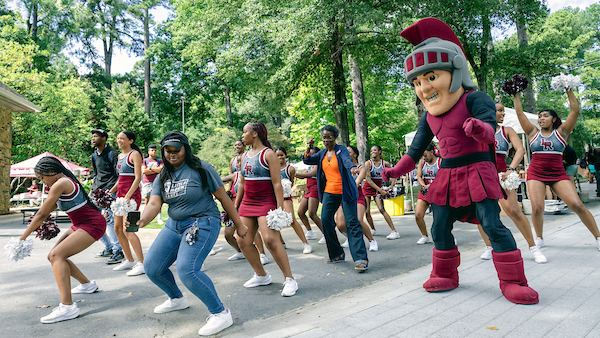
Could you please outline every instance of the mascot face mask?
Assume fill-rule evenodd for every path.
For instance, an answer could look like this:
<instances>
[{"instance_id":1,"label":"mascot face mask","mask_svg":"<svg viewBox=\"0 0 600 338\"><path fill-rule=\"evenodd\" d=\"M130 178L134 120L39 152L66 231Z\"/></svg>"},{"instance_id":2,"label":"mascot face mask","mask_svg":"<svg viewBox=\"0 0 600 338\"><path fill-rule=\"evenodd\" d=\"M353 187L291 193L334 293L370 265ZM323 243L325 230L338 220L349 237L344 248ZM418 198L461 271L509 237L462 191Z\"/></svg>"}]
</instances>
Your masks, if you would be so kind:
<instances>
[{"instance_id":1,"label":"mascot face mask","mask_svg":"<svg viewBox=\"0 0 600 338\"><path fill-rule=\"evenodd\" d=\"M458 90L450 93L450 88L452 80L452 73L444 70L433 70L417 76L412 83L415 89L416 94L423 103L430 115L438 116L450 110L456 103L464 93L464 89L460 86Z\"/></svg>"}]
</instances>

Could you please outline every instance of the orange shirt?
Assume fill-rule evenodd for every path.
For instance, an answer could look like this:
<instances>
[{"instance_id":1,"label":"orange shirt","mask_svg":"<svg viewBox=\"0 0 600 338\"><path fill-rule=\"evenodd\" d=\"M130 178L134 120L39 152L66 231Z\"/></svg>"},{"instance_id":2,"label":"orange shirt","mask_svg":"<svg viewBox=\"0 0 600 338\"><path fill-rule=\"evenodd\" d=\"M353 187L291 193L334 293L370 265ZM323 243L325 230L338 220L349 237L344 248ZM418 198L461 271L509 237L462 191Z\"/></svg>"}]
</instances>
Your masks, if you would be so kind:
<instances>
[{"instance_id":1,"label":"orange shirt","mask_svg":"<svg viewBox=\"0 0 600 338\"><path fill-rule=\"evenodd\" d=\"M334 153L330 161L327 160L327 155L326 153L322 161L322 167L326 177L326 181L325 192L332 194L337 194L341 195L343 191L342 188L342 180L339 169L337 159L335 153Z\"/></svg>"}]
</instances>

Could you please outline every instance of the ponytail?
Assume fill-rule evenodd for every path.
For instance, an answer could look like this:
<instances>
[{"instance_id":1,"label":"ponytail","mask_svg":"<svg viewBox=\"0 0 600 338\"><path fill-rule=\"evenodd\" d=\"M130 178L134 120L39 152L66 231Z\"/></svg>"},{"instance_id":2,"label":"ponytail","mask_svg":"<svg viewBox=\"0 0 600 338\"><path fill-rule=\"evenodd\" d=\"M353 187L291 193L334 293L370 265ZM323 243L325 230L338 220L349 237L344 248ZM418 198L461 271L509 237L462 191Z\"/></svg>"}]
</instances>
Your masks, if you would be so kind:
<instances>
[{"instance_id":1,"label":"ponytail","mask_svg":"<svg viewBox=\"0 0 600 338\"><path fill-rule=\"evenodd\" d=\"M257 134L263 144L267 147L272 149L272 144L268 141L267 134L268 133L265 124L257 120L250 121L250 125Z\"/></svg>"},{"instance_id":2,"label":"ponytail","mask_svg":"<svg viewBox=\"0 0 600 338\"><path fill-rule=\"evenodd\" d=\"M133 140L133 142L130 147L140 153L140 154L143 158L142 152L138 145L135 143L136 139L136 135L132 132L127 130L122 131L122 132L129 140Z\"/></svg>"}]
</instances>

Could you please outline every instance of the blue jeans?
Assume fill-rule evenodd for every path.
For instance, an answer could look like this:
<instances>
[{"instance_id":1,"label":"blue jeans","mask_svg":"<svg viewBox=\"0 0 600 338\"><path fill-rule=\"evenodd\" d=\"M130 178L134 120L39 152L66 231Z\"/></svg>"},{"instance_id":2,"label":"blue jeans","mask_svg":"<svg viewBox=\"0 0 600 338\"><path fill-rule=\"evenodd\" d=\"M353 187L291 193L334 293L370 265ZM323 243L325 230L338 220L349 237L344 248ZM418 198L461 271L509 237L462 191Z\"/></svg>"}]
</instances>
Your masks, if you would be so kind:
<instances>
[{"instance_id":1,"label":"blue jeans","mask_svg":"<svg viewBox=\"0 0 600 338\"><path fill-rule=\"evenodd\" d=\"M341 203L347 227L347 235L351 254L353 261L368 260L367 253L363 238L363 233L361 225L357 217L357 201L343 201L341 194L332 194L324 192L322 200L322 205L321 218L328 251L331 260L339 256L344 252L335 233L335 225L334 216Z\"/></svg>"},{"instance_id":2,"label":"blue jeans","mask_svg":"<svg viewBox=\"0 0 600 338\"><path fill-rule=\"evenodd\" d=\"M100 240L101 240L105 247L105 249L112 249L113 254L114 254L121 250L121 246L116 235L114 228L114 220L113 213L111 209L103 210L108 213L106 220L107 225L106 227L106 231Z\"/></svg>"},{"instance_id":3,"label":"blue jeans","mask_svg":"<svg viewBox=\"0 0 600 338\"><path fill-rule=\"evenodd\" d=\"M190 218L179 221L169 218L150 248L144 260L145 272L149 279L161 289L172 299L179 298L183 295L177 285L173 275L169 268L177 260L177 271L179 278L186 287L207 306L209 312L213 314L221 312L225 309L219 298L211 280L204 272L200 271L203 263L216 241L220 231L220 217L202 217L200 218ZM198 237L194 245L189 245L186 241L187 230L196 222L198 228Z\"/></svg>"}]
</instances>

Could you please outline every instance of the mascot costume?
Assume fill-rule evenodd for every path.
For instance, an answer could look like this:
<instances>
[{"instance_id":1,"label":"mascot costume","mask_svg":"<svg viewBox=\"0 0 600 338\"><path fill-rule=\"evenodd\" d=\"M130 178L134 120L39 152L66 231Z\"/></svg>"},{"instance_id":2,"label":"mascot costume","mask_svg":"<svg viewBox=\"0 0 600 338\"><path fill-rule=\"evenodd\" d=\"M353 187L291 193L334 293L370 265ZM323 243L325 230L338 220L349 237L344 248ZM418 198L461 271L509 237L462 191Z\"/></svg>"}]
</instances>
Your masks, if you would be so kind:
<instances>
[{"instance_id":1,"label":"mascot costume","mask_svg":"<svg viewBox=\"0 0 600 338\"><path fill-rule=\"evenodd\" d=\"M496 122L495 102L485 92L475 91L478 86L471 81L463 47L452 29L441 20L434 18L424 18L402 31L400 35L415 46L413 51L405 60L405 77L414 86L417 97L422 101L427 111L419 121L417 133L409 150L393 168L383 169L382 175L384 180L401 176L411 171L434 136L438 138L441 158L441 166L435 179L429 188L426 198L431 205L434 219L431 231L435 246L432 259L433 266L430 278L423 286L429 292L450 290L458 287L458 267L460 263L460 255L452 234L453 224L457 220L481 224L493 246L493 260L500 282L500 289L507 300L520 304L535 304L539 301L537 292L528 286L524 271L521 254L510 231L502 224L499 215L498 198L505 198L496 171L494 149Z\"/></svg>"}]
</instances>

